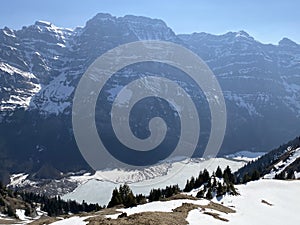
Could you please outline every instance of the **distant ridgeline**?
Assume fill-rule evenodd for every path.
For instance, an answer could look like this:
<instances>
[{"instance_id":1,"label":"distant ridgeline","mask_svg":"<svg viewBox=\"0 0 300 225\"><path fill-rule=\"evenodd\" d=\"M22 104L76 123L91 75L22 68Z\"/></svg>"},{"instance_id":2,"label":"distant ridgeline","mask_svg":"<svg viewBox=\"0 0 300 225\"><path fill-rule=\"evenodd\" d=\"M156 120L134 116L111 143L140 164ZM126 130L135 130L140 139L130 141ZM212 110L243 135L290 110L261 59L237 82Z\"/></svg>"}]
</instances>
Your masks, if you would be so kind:
<instances>
[{"instance_id":1,"label":"distant ridgeline","mask_svg":"<svg viewBox=\"0 0 300 225\"><path fill-rule=\"evenodd\" d=\"M299 173L300 175L300 137L298 137L293 140L275 149L264 155L255 161L250 162L236 172L235 173L237 183L245 183L252 180L256 180L260 178L273 179L295 179L300 178Z\"/></svg>"}]
</instances>

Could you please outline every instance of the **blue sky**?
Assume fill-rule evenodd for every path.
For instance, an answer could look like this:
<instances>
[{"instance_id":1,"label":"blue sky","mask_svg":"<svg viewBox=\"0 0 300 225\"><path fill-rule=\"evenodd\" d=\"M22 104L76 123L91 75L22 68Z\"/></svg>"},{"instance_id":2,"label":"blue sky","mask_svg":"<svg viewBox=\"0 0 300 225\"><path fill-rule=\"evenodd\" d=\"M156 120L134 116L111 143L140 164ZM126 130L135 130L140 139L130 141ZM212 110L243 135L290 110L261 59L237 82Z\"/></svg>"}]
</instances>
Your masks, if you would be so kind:
<instances>
[{"instance_id":1,"label":"blue sky","mask_svg":"<svg viewBox=\"0 0 300 225\"><path fill-rule=\"evenodd\" d=\"M207 32L215 34L220 34L231 31L245 30L256 39L265 43L276 43L284 37L287 37L299 43L300 43L300 0L287 0L283 1L275 0L250 0L246 1L238 0L162 0L88 0L82 1L72 0L53 0L49 1L35 0L2 0L0 12L0 28L7 26L14 29L19 29L23 26L32 24L37 20L44 20L49 21L58 26L73 28L77 26L84 26L85 22L99 12L104 12L109 13L115 16L122 16L130 14L139 15L162 19L177 33Z\"/></svg>"}]
</instances>

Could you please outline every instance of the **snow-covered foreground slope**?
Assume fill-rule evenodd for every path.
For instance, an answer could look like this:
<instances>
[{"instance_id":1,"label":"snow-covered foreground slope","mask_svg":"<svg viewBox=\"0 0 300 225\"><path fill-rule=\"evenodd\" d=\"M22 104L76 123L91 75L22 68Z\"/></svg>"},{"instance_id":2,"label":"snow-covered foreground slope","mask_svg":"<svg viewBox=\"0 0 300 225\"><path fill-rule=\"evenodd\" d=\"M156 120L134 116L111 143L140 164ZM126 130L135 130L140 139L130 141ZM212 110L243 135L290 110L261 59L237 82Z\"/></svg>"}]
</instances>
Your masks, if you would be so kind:
<instances>
[{"instance_id":1,"label":"snow-covered foreground slope","mask_svg":"<svg viewBox=\"0 0 300 225\"><path fill-rule=\"evenodd\" d=\"M95 175L75 177L72 178L82 183L74 191L63 196L63 199L73 199L81 202L84 200L87 202L103 204L107 205L111 197L111 194L114 188L119 186L122 183L127 182L135 194L148 194L152 188L166 188L164 186L178 184L182 189L186 183L186 180L193 176L198 176L199 172L205 168L210 172L215 171L218 165L223 169L228 165L234 171L243 166L246 162L220 158L206 160L200 159L194 159L188 162L184 160L172 163L165 163L158 166L159 170L149 168L147 171L131 171L129 172L117 170L109 171L98 171ZM151 171L150 176L149 171ZM146 176L147 173L149 176Z\"/></svg>"},{"instance_id":2,"label":"snow-covered foreground slope","mask_svg":"<svg viewBox=\"0 0 300 225\"><path fill-rule=\"evenodd\" d=\"M207 208L204 210L203 206L208 205L209 201L207 200L190 200L186 199L182 200L175 200L164 202L153 202L126 209L118 209L118 211L127 213L127 215L131 215L135 213L150 212L169 212L185 203L191 203L199 206L199 208L190 211L186 219L190 225L197 225L201 224L218 225L226 224L235 225L253 225L257 224L272 225L293 225L299 224L300 221L298 213L300 209L299 201L300 189L300 181L261 180L253 182L251 182L245 185L236 185L240 194L239 196L225 196L222 200L213 199L213 201L236 211L233 213L226 213L221 210L211 209ZM108 215L107 217L114 219L120 214L116 214L114 215ZM218 214L224 221L221 220L212 216L214 214Z\"/></svg>"},{"instance_id":3,"label":"snow-covered foreground slope","mask_svg":"<svg viewBox=\"0 0 300 225\"><path fill-rule=\"evenodd\" d=\"M300 187L300 180L287 181L279 180L262 179L258 181L250 182L244 185L237 185L236 187L241 195L235 196L225 196L221 199L215 198L211 201L203 199L194 200L188 199L179 199L167 201L160 201L152 202L130 208L108 209L95 213L78 216L72 216L69 218L55 218L59 220L50 225L85 225L89 224L88 218L93 218L92 224L103 224L118 224L122 225L125 219L126 224L137 224L136 221L142 221L147 222L147 218L150 218L155 215L158 216L157 212L164 212L170 214L160 214L160 221L163 220L171 224L169 220L176 215L181 215L188 225L197 225L201 224L218 225L226 224L235 225L283 225L298 225L300 220L298 213L300 209L299 203ZM179 207L183 207L186 203L194 205L187 212L187 214L184 213L184 208L178 210ZM127 213L124 220L117 217L122 213ZM17 224L26 224L31 221L22 220ZM154 214L140 214L145 212ZM181 225L186 223L177 223ZM189 209L187 205L185 209ZM140 217L135 216L140 215Z\"/></svg>"},{"instance_id":4,"label":"snow-covered foreground slope","mask_svg":"<svg viewBox=\"0 0 300 225\"><path fill-rule=\"evenodd\" d=\"M76 217L72 217L67 219L60 220L50 224L51 225L85 225L89 223L85 221L83 221L89 217L82 217L74 216Z\"/></svg>"},{"instance_id":5,"label":"snow-covered foreground slope","mask_svg":"<svg viewBox=\"0 0 300 225\"><path fill-rule=\"evenodd\" d=\"M136 207L120 209L118 211L124 212L128 215L131 215L136 213L145 212L171 212L176 208L180 207L183 203L191 203L197 205L206 205L210 202L209 201L204 199L198 200L181 199L179 200L161 201L151 202L143 205L139 205Z\"/></svg>"},{"instance_id":6,"label":"snow-covered foreground slope","mask_svg":"<svg viewBox=\"0 0 300 225\"><path fill-rule=\"evenodd\" d=\"M259 181L251 182L245 185L240 185L236 186L240 194L239 196L226 196L219 201L214 199L215 202L221 203L234 209L237 213L227 214L221 214L222 217L228 219L230 225L252 225L256 224L273 225L283 225L281 224L290 225L299 224L300 220L299 216L300 204L299 206L300 186L300 181L260 180ZM226 222L215 219L213 217L204 214L197 209L196 209L189 212L187 219L190 225L207 224L213 225L226 224Z\"/></svg>"}]
</instances>

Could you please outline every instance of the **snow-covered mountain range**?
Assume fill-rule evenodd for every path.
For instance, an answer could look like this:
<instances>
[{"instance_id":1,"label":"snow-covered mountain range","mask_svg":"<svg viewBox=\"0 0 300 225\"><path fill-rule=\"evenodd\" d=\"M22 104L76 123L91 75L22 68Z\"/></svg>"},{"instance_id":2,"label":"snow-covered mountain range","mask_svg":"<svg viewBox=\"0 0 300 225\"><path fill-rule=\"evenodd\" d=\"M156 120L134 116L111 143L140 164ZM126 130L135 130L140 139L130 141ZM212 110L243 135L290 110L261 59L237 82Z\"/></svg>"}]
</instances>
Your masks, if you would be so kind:
<instances>
[{"instance_id":1,"label":"snow-covered mountain range","mask_svg":"<svg viewBox=\"0 0 300 225\"><path fill-rule=\"evenodd\" d=\"M190 49L201 57L209 66L217 77L224 93L228 114L228 124L224 142L220 154L232 153L241 150L266 151L300 134L300 52L300 45L284 37L277 45L260 43L244 31L230 32L223 35L215 35L204 33L198 33L177 35L161 20L135 16L114 17L108 14L99 13L82 27L74 29L59 28L49 22L39 21L32 25L18 30L13 30L6 27L0 30L0 128L1 140L0 159L2 163L0 169L22 171L22 168L36 169L46 162L61 170L80 169L86 166L77 149L72 132L71 119L72 98L78 82L89 65L101 54L121 44L139 40L161 40L175 42ZM176 80L182 73L178 71L167 72L165 67L158 65L150 67L144 65L140 67L124 68L115 79L108 84L104 92L105 98L114 99L116 91L127 78L136 75L140 70L152 68L148 73L159 73L163 76L174 76ZM207 105L200 91L196 92L188 79L183 79L182 83L190 93L194 93L200 109L206 111ZM204 141L210 128L209 124L204 122ZM65 156L74 157L67 163L58 160ZM28 160L26 166L17 162ZM164 112L166 108L162 105L159 110ZM107 109L106 104L101 107Z\"/></svg>"}]
</instances>

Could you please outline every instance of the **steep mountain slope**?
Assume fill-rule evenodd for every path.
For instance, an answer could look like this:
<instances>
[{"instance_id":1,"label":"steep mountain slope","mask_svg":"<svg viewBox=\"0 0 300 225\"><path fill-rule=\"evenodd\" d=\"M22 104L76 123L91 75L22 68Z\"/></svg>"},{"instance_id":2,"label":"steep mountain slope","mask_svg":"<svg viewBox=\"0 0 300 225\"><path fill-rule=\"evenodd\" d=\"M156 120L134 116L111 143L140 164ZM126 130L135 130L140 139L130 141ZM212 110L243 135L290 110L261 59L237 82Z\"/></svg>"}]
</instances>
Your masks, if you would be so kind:
<instances>
[{"instance_id":1,"label":"steep mountain slope","mask_svg":"<svg viewBox=\"0 0 300 225\"><path fill-rule=\"evenodd\" d=\"M80 78L90 64L99 56L108 50L122 44L139 40L163 40L181 44L189 48L201 57L210 67L217 77L223 90L228 112L228 126L221 154L230 153L241 150L265 151L299 134L300 110L299 100L300 80L300 46L285 37L278 45L266 45L258 42L244 31L227 33L223 35L214 35L203 33L196 33L188 35L177 35L161 20L133 16L117 17L100 13L86 23L84 27L72 30L58 27L48 22L41 21L20 30L12 30L6 27L0 31L0 171L23 172L25 168L30 171L39 169L46 162L58 169L64 171L88 169L78 150L73 136L71 122L71 108L74 91ZM109 114L107 111L117 92L121 87L142 74L163 76L177 81L192 95L201 116L201 141L194 156L200 156L207 142L207 137L210 130L210 114L207 103L201 91L197 89L182 71L159 64L140 64L122 69L106 86L97 109L97 124L106 127ZM144 115L148 118L136 117L136 132L141 137L147 136L148 129L143 128L146 120L154 116L167 116L175 131L179 126L178 119L167 104L151 99L142 103L133 114ZM173 143L179 133L172 132L167 144ZM115 142L108 139L108 143L115 147ZM114 136L108 129L107 136ZM68 158L67 162L60 160Z\"/></svg>"},{"instance_id":2,"label":"steep mountain slope","mask_svg":"<svg viewBox=\"0 0 300 225\"><path fill-rule=\"evenodd\" d=\"M234 149L247 149L251 148L255 149L266 150L282 143L289 140L298 134L291 135L294 131L298 130L299 118L300 114L299 101L300 79L299 75L300 67L300 50L299 45L286 38L282 39L277 46L272 44L267 45L260 43L244 31L238 32L230 32L226 34L217 36L204 33L195 33L191 35L179 35L186 45L203 58L217 76L225 96L229 116L227 137L223 147L227 149L227 143L231 143L230 147Z\"/></svg>"},{"instance_id":3,"label":"steep mountain slope","mask_svg":"<svg viewBox=\"0 0 300 225\"><path fill-rule=\"evenodd\" d=\"M237 182L246 182L250 180L254 180L260 177L267 179L296 179L300 178L300 137L297 138L278 148L271 151L265 155L261 156L260 158L255 161L249 163L240 169L235 173L237 177Z\"/></svg>"}]
</instances>

